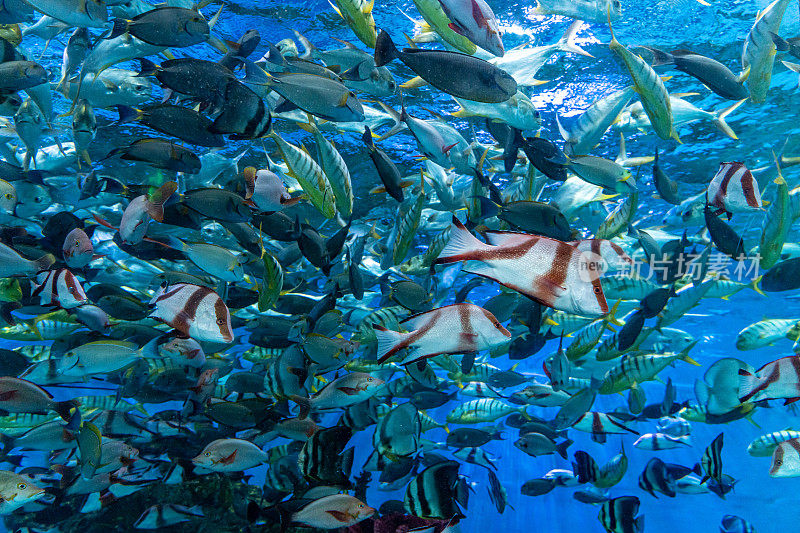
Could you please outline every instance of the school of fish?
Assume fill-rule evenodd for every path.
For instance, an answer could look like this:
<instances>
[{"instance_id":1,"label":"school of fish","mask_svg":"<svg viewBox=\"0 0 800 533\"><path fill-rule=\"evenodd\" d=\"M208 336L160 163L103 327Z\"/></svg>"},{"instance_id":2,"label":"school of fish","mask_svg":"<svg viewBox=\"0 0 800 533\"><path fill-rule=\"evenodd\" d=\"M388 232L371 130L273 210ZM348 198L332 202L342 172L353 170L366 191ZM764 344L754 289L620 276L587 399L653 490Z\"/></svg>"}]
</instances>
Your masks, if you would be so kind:
<instances>
[{"instance_id":1,"label":"school of fish","mask_svg":"<svg viewBox=\"0 0 800 533\"><path fill-rule=\"evenodd\" d=\"M335 47L319 45L287 24L284 39L271 43L255 28L233 36L218 29L233 4L204 1L4 0L0 4L0 512L7 524L67 532L66 521L123 508L132 516L117 531L185 527L208 532L303 528L368 533L468 531L470 494L487 495L500 515L510 508L507 491L540 498L571 488L576 501L596 508L598 532L645 532L642 499L712 493L724 499L737 483L726 468L725 436L767 407L800 401L800 318L762 318L739 332L726 358L708 358L680 320L702 310L705 302L749 291L754 296L800 290L800 249L790 235L800 207L793 168L799 161L781 140L758 159L742 152L738 162L704 151L707 174L687 183L669 176L698 121L715 125L716 143L739 140L728 120L770 103L772 72L800 71L800 40L781 31L782 18L798 2L777 0L752 13L752 28L740 41L741 63L622 37L614 29L625 18L626 0L539 0L530 4L528 24L555 20L564 36L546 45L516 44L497 0L413 0L415 10L398 15L406 33L377 26L373 13L397 10L385 0L333 0L324 16L353 37ZM565 77L580 76L582 66L603 62L622 80L579 111L545 117L535 102L549 90L543 74L556 60ZM747 449L773 478L800 477L800 430L766 426ZM515 488L501 483L497 472L555 454L564 464ZM702 370L688 398L660 372ZM725 514L718 525L721 533L754 533L751 517ZM209 480L226 489L193 501L171 499L169 490L195 491ZM579 433L616 454L606 462L574 444ZM774 360L756 368L742 352L776 345ZM716 0L664 0L671 9L715 9ZM693 424L719 424L718 436L706 443L691 439ZM660 451L685 447L696 451L692 464L674 464ZM508 441L514 457L497 457L487 450L493 441ZM721 102L712 112L691 103L700 92ZM647 461L642 472L627 472L633 453ZM696 92L669 92L675 75ZM656 151L629 157L643 137ZM621 399L613 410L598 407L598 396ZM399 158L394 141L407 143L409 157ZM617 490L626 475L639 490ZM618 141L616 161L602 156ZM477 475L463 473L466 464L482 467ZM443 95L458 107L439 110Z\"/></svg>"}]
</instances>

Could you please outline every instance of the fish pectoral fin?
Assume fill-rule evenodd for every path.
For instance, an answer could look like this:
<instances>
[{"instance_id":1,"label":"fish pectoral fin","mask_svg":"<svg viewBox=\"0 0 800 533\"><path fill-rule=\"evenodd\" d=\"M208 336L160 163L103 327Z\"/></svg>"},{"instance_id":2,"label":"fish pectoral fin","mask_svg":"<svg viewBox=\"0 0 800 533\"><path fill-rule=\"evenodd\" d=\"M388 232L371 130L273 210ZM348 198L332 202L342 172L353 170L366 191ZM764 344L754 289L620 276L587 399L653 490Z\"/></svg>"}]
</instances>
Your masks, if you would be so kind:
<instances>
[{"instance_id":1,"label":"fish pectoral fin","mask_svg":"<svg viewBox=\"0 0 800 533\"><path fill-rule=\"evenodd\" d=\"M358 393L358 389L351 387L343 386L341 387L337 387L337 390L339 390L350 396L355 395Z\"/></svg>"},{"instance_id":2,"label":"fish pectoral fin","mask_svg":"<svg viewBox=\"0 0 800 533\"><path fill-rule=\"evenodd\" d=\"M352 519L349 514L341 511L335 510L326 510L327 513L337 520L344 523L348 522Z\"/></svg>"},{"instance_id":3,"label":"fish pectoral fin","mask_svg":"<svg viewBox=\"0 0 800 533\"><path fill-rule=\"evenodd\" d=\"M238 450L234 450L231 454L218 460L215 464L219 463L220 464L229 465L233 463L236 457Z\"/></svg>"},{"instance_id":4,"label":"fish pectoral fin","mask_svg":"<svg viewBox=\"0 0 800 533\"><path fill-rule=\"evenodd\" d=\"M448 28L457 33L460 35L464 36L464 29L460 26L453 22L452 22L448 24Z\"/></svg>"}]
</instances>

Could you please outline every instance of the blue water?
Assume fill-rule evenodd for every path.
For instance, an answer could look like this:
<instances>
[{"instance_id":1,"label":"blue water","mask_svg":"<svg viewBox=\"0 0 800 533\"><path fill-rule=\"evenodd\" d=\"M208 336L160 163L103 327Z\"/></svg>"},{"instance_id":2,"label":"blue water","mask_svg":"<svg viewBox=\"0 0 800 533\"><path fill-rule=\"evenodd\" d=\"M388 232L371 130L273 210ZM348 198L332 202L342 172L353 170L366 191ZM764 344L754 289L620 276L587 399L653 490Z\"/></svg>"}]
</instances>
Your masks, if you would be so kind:
<instances>
[{"instance_id":1,"label":"blue water","mask_svg":"<svg viewBox=\"0 0 800 533\"><path fill-rule=\"evenodd\" d=\"M622 441L630 460L624 481L610 490L611 496L638 495L648 532L716 532L723 514L743 516L761 533L797 531L796 495L800 489L800 480L769 478L769 458L752 457L745 452L750 441L760 434L796 426L795 412L773 401L769 408L758 408L753 418L719 426L692 422L692 446L657 452L633 449L634 436L610 436L604 446L591 441L586 434L570 431L575 442L569 451L587 450L600 465L618 453ZM727 139L707 120L679 129L683 144L661 141L652 133L640 132L625 135L629 156L651 155L657 146L662 152L662 164L687 198L703 190L721 161L740 160L753 169L770 165L773 151L792 156L800 153L796 140L798 76L776 62L767 102L759 106L747 102L727 119L740 140ZM573 500L573 488L558 488L546 495L534 498L520 494L522 484L555 468L571 469L570 462L554 455L532 458L513 447L517 431L507 427L505 441L492 441L482 448L498 458L498 476L507 492L509 507L501 516L487 497L488 478L484 468L464 463L460 470L474 489L460 529L466 533L489 531L567 533L604 531L597 519L598 507ZM629 0L623 4L623 17L613 24L617 39L628 45L647 45L666 50L686 48L718 59L738 73L743 41L765 1L716 1L706 7L693 0ZM791 352L791 341L783 340L770 347L739 353L735 345L737 331L763 318L800 318L800 304L795 293L779 293L766 297L746 289L727 300L707 298L674 325L701 340L692 353L700 368L679 362L659 375L674 382L679 402L694 399L694 382L720 357L738 357L756 368ZM626 86L630 78L606 47L611 35L605 25L585 23L576 42L595 57L555 56L536 77L550 81L530 91L543 120L542 134L561 143L554 118L575 115L598 98ZM291 37L296 29L321 49L341 46L337 40L358 41L325 0L303 2L239 1L227 4L213 34L234 41L247 29L258 29L263 40L254 57L266 52L265 43ZM665 461L690 466L699 461L706 446L724 430L723 471L740 481L724 500L712 494L651 497L637 486L638 476L650 458L657 455ZM503 29L505 49L531 43L542 45L557 41L572 19L530 15L533 4L489 1ZM378 184L357 133L337 133L333 138L351 170L356 194L356 217L370 221L393 215L395 205L367 192ZM375 22L400 44L403 33L413 34L412 25L400 11L416 16L412 1L377 1L374 10ZM641 228L660 225L669 204L655 198L648 164L642 168L637 217ZM718 110L730 105L686 75L664 69L670 93L700 92L691 102L704 110ZM418 175L417 144L404 132L380 144L409 177ZM101 126L95 144L112 148L141 135L142 128L111 126L115 112L98 109ZM414 113L423 114L422 107L444 113L458 109L450 97L435 90L407 91L403 101ZM39 58L44 43L33 37L22 42L47 68L58 72L64 42L53 42ZM737 217L734 225L743 233L747 250L758 244L761 218ZM521 362L515 370L541 377L541 361L558 347L552 340L537 355ZM780 33L787 38L800 33L797 4L788 7ZM594 154L614 159L618 152L619 134L612 128ZM594 410L609 411L627 406L625 395L598 396ZM372 446L370 429L358 436L354 475ZM204 44L178 51L177 55L214 59L219 55ZM370 488L367 503L376 507L386 499L402 499L402 492L386 493ZM489 283L471 292L471 300L479 305L498 292ZM664 388L662 383L650 382L643 385L649 403L660 401ZM286 139L295 142L308 137L283 123L277 126ZM800 170L789 166L783 171L790 188L800 184ZM399 81L411 78L410 71L397 63L389 66ZM556 409L529 408L531 414L552 419ZM239 152L247 143L232 143L220 152L228 156ZM415 246L423 252L431 234L422 230ZM488 361L504 370L514 364L504 356ZM424 434L431 440L445 440L444 430L436 429ZM122 163L107 162L104 169L129 173ZM640 432L656 431L654 420L638 424ZM467 121L451 121L471 140ZM452 405L428 413L442 421ZM255 141L251 147L256 159L262 156L263 144ZM68 103L57 95L56 111L65 112ZM254 484L263 482L264 468L254 470ZM385 103L399 109L400 97L384 98ZM479 141L491 142L477 121ZM550 183L543 197L548 198L559 184ZM574 227L593 226L578 219ZM15 347L19 343L2 342L1 347ZM791 232L787 242L796 242L796 232ZM54 390L61 398L74 393ZM457 286L470 278L460 274ZM203 11L210 18L213 6ZM273 141L265 141L272 154ZM690 236L701 229L689 228Z\"/></svg>"}]
</instances>

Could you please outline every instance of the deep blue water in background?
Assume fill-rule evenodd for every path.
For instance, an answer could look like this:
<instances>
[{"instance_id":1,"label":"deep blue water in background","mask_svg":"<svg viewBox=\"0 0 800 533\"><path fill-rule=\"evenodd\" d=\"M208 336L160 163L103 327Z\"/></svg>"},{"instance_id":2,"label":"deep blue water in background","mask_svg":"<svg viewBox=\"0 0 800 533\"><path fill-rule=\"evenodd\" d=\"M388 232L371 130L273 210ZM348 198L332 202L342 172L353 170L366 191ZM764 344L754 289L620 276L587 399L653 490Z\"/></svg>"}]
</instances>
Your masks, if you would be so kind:
<instances>
[{"instance_id":1,"label":"deep blue water in background","mask_svg":"<svg viewBox=\"0 0 800 533\"><path fill-rule=\"evenodd\" d=\"M633 448L632 436L610 436L606 445L599 445L580 432L570 452L584 448L601 464L617 453L623 439L630 462L624 481L610 490L612 495L638 494L648 533L675 532L716 532L722 515L735 513L749 520L759 533L798 531L800 479L771 479L768 474L769 458L753 458L746 453L747 443L760 434L797 425L794 412L774 402L774 407L757 409L754 419L760 429L744 419L721 427L693 422L692 446L659 452L659 457L668 462L691 465L699 461L704 449L720 431L725 431L724 471L740 481L724 501L713 494L653 498L636 487L637 477L654 453ZM658 141L652 133L627 136L629 155L649 155L659 145L667 172L681 182L686 195L698 193L715 173L720 161L743 160L751 169L767 164L788 138L785 155L800 154L792 138L800 127L797 117L797 76L777 63L767 103L758 106L748 103L730 116L729 122L740 138L738 142L723 137L709 122L697 123L681 129L682 146ZM505 441L488 443L483 449L500 457L498 474L512 507L500 516L488 498L485 469L465 463L461 470L476 488L461 530L472 533L486 531L601 532L596 507L574 501L571 489L560 488L535 499L520 494L521 484L554 468L570 468L570 463L556 456L530 457L513 447L516 431L508 428ZM687 48L717 58L738 72L742 43L764 1L717 1L707 8L692 0L629 0L623 4L623 18L614 24L621 43L650 45L663 49ZM772 347L746 352L735 350L736 332L762 318L800 318L800 304L794 294L784 293L765 298L747 289L726 300L707 299L674 325L702 340L691 354L703 367L680 363L660 374L676 383L678 402L694 398L693 383L718 357L737 356L756 367L791 352L791 341L780 341ZM558 140L554 117L575 114L596 99L627 84L627 75L606 49L610 35L606 26L586 23L577 42L596 57L561 56L546 66L540 78L553 81L534 89L532 97L544 118L544 135ZM277 42L298 30L320 49L339 46L335 39L357 41L325 0L300 1L236 1L227 5L214 34L233 41L247 29L258 28L264 40L254 56L264 53L264 41ZM504 30L506 49L531 41L539 45L555 42L572 20L528 15L533 3L489 1ZM334 137L352 172L357 193L357 217L382 212L377 199L365 193L374 185L358 134L344 133ZM397 43L414 29L400 11L415 15L413 2L378 0L373 11L378 27L390 32ZM415 143L408 134L399 134L381 145L409 175L418 174ZM671 92L702 92L691 101L703 109L720 109L728 105L687 76L679 74L667 83ZM645 219L641 227L658 224L668 205L653 198L650 178L641 180L639 217ZM420 105L442 112L458 109L451 98L434 90L405 95L409 108ZM541 374L541 360L558 346L552 341L538 355L522 362L517 371ZM786 38L800 33L797 5L791 4L784 18L781 33ZM625 405L625 396L599 396L594 409L607 412ZM597 155L617 156L618 137L612 129ZM62 48L56 45L43 55L42 63L57 69ZM643 385L650 401L660 401L664 385L653 382ZM496 292L485 285L473 291L471 300L479 304ZM368 503L377 507L385 498L402 498L402 494L372 492ZM200 46L184 51L197 57L217 58L207 46ZM800 169L786 168L784 174L791 187L800 184ZM745 235L749 247L758 242L759 219ZM403 66L391 66L401 81L411 76ZM512 366L505 356L491 362L504 369ZM556 411L531 408L531 413L552 417ZM443 430L432 430L426 437L444 440ZM97 143L108 142L110 132L99 131ZM443 420L446 409L429 413ZM370 450L369 436L365 435L362 446ZM642 433L656 429L640 423ZM398 97L385 100L399 108ZM296 140L306 135L291 134L286 138ZM239 151L236 144L225 154ZM793 231L788 242L798 240Z\"/></svg>"}]
</instances>

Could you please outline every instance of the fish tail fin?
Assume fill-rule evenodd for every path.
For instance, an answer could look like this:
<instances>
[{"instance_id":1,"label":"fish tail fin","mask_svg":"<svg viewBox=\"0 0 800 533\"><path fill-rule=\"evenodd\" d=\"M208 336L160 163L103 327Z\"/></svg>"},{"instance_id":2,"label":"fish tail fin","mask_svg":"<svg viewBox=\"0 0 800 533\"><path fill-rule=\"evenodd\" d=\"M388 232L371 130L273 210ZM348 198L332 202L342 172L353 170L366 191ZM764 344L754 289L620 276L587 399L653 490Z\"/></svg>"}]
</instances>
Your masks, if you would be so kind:
<instances>
[{"instance_id":1,"label":"fish tail fin","mask_svg":"<svg viewBox=\"0 0 800 533\"><path fill-rule=\"evenodd\" d=\"M145 203L145 208L150 216L155 220L159 222L163 222L164 212L163 205L170 196L176 191L178 186L176 182L172 181L169 181L165 183L151 194L149 200Z\"/></svg>"},{"instance_id":2,"label":"fish tail fin","mask_svg":"<svg viewBox=\"0 0 800 533\"><path fill-rule=\"evenodd\" d=\"M727 123L725 118L747 100L743 99L736 102L718 113L714 120L714 123L719 130L732 139L739 140L735 133Z\"/></svg>"},{"instance_id":3,"label":"fish tail fin","mask_svg":"<svg viewBox=\"0 0 800 533\"><path fill-rule=\"evenodd\" d=\"M499 212L500 205L492 200L482 196L476 196L480 204L480 211L483 216L487 218L497 216Z\"/></svg>"},{"instance_id":4,"label":"fish tail fin","mask_svg":"<svg viewBox=\"0 0 800 533\"><path fill-rule=\"evenodd\" d=\"M758 285L762 278L762 276L757 276L759 277L754 278L752 282L750 283L750 287L755 291L761 295L766 297L766 295L763 291Z\"/></svg>"},{"instance_id":5,"label":"fish tail fin","mask_svg":"<svg viewBox=\"0 0 800 533\"><path fill-rule=\"evenodd\" d=\"M34 261L38 273L39 272L49 270L52 265L57 261L54 255L49 253L44 255L38 259Z\"/></svg>"},{"instance_id":6,"label":"fish tail fin","mask_svg":"<svg viewBox=\"0 0 800 533\"><path fill-rule=\"evenodd\" d=\"M117 124L122 124L134 121L140 115L136 109L129 106L117 105L116 108L118 112L119 116Z\"/></svg>"},{"instance_id":7,"label":"fish tail fin","mask_svg":"<svg viewBox=\"0 0 800 533\"><path fill-rule=\"evenodd\" d=\"M694 340L685 347L680 353L680 359L686 362L695 366L702 366L698 362L689 356L689 352L698 344L699 340Z\"/></svg>"},{"instance_id":8,"label":"fish tail fin","mask_svg":"<svg viewBox=\"0 0 800 533\"><path fill-rule=\"evenodd\" d=\"M2 448L0 448L0 457L5 458L12 449L13 450L15 438L4 433L0 433L0 445L2 445Z\"/></svg>"},{"instance_id":9,"label":"fish tail fin","mask_svg":"<svg viewBox=\"0 0 800 533\"><path fill-rule=\"evenodd\" d=\"M609 324L621 327L625 325L625 323L615 316L618 311L621 299L615 303L609 311L605 318L606 326L610 325Z\"/></svg>"},{"instance_id":10,"label":"fish tail fin","mask_svg":"<svg viewBox=\"0 0 800 533\"><path fill-rule=\"evenodd\" d=\"M149 60L144 58L139 58L140 65L140 69L136 76L141 77L151 76L155 75L158 70L158 66L153 62Z\"/></svg>"},{"instance_id":11,"label":"fish tail fin","mask_svg":"<svg viewBox=\"0 0 800 533\"><path fill-rule=\"evenodd\" d=\"M128 31L129 21L125 19L115 19L113 22L113 27L111 32L106 39L113 39L127 32Z\"/></svg>"},{"instance_id":12,"label":"fish tail fin","mask_svg":"<svg viewBox=\"0 0 800 533\"><path fill-rule=\"evenodd\" d=\"M480 241L474 236L470 232L458 219L454 218L449 241L435 261L436 264L449 263L470 259L476 251L488 249L488 245Z\"/></svg>"},{"instance_id":13,"label":"fish tail fin","mask_svg":"<svg viewBox=\"0 0 800 533\"><path fill-rule=\"evenodd\" d=\"M743 403L749 400L757 394L756 387L758 386L759 378L752 372L741 367L738 371L739 379L739 401Z\"/></svg>"},{"instance_id":14,"label":"fish tail fin","mask_svg":"<svg viewBox=\"0 0 800 533\"><path fill-rule=\"evenodd\" d=\"M370 148L374 148L374 145L372 137L372 132L369 126L365 126L365 130L362 136L362 141Z\"/></svg>"},{"instance_id":15,"label":"fish tail fin","mask_svg":"<svg viewBox=\"0 0 800 533\"><path fill-rule=\"evenodd\" d=\"M399 52L388 33L383 29L378 36L376 40L374 58L376 67L382 66L399 57Z\"/></svg>"},{"instance_id":16,"label":"fish tail fin","mask_svg":"<svg viewBox=\"0 0 800 533\"><path fill-rule=\"evenodd\" d=\"M304 48L304 52L299 57L302 59L308 59L312 58L317 49L307 38L297 31L295 29L294 33L297 39Z\"/></svg>"},{"instance_id":17,"label":"fish tail fin","mask_svg":"<svg viewBox=\"0 0 800 533\"><path fill-rule=\"evenodd\" d=\"M310 399L296 395L293 395L289 398L297 404L300 410L299 409L298 419L302 420L308 417L312 407Z\"/></svg>"},{"instance_id":18,"label":"fish tail fin","mask_svg":"<svg viewBox=\"0 0 800 533\"><path fill-rule=\"evenodd\" d=\"M570 136L569 132L562 124L560 116L556 113L556 122L559 132L561 136L565 141L569 142Z\"/></svg>"},{"instance_id":19,"label":"fish tail fin","mask_svg":"<svg viewBox=\"0 0 800 533\"><path fill-rule=\"evenodd\" d=\"M644 515L640 515L640 516L634 519L635 530L640 532L645 530L644 529L644 525L645 517Z\"/></svg>"},{"instance_id":20,"label":"fish tail fin","mask_svg":"<svg viewBox=\"0 0 800 533\"><path fill-rule=\"evenodd\" d=\"M556 450L559 455L564 459L568 459L568 448L574 441L567 439L556 446Z\"/></svg>"},{"instance_id":21,"label":"fish tail fin","mask_svg":"<svg viewBox=\"0 0 800 533\"><path fill-rule=\"evenodd\" d=\"M579 30L583 24L583 22L579 20L575 20L568 28L556 44L556 48L565 52L573 53L592 58L595 57L577 45L574 40Z\"/></svg>"},{"instance_id":22,"label":"fish tail fin","mask_svg":"<svg viewBox=\"0 0 800 533\"><path fill-rule=\"evenodd\" d=\"M396 134L403 130L402 120L401 115L396 110L382 102L379 101L378 103L381 108L389 115L394 122L394 124L389 131L388 131L380 137L380 140L383 140Z\"/></svg>"},{"instance_id":23,"label":"fish tail fin","mask_svg":"<svg viewBox=\"0 0 800 533\"><path fill-rule=\"evenodd\" d=\"M379 364L385 361L404 347L404 341L406 334L388 329L378 325L373 326L378 343L377 355Z\"/></svg>"}]
</instances>

